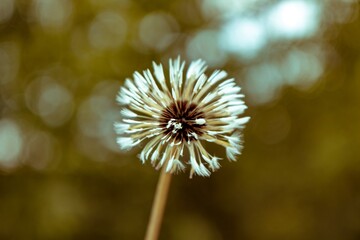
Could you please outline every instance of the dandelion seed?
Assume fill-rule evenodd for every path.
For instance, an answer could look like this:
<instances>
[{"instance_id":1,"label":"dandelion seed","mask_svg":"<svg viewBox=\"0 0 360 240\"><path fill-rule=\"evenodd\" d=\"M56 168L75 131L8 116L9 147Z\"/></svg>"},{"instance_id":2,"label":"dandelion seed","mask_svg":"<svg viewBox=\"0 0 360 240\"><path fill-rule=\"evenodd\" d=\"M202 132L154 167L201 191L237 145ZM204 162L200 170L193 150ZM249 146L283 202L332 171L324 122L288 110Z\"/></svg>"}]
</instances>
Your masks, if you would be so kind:
<instances>
[{"instance_id":1,"label":"dandelion seed","mask_svg":"<svg viewBox=\"0 0 360 240\"><path fill-rule=\"evenodd\" d=\"M119 112L123 119L121 123L114 123L116 134L120 134L117 141L121 149L131 149L141 142L147 141L140 155L141 162L150 161L157 169L165 167L167 172L172 173L184 170L186 164L190 164L190 178L194 174L201 176L210 176L211 172L215 171L220 168L219 158L210 154L202 145L203 141L217 144L225 148L227 159L234 161L237 155L241 154L242 147L241 132L250 118L241 116L247 107L242 99L244 95L240 93L241 88L237 86L234 79L226 79L227 72L218 70L208 77L205 73L206 66L204 61L198 60L191 63L184 77L183 73L186 63L179 58L169 61L169 77L165 77L162 65L153 64L154 72L154 77L149 70L145 70L142 74L135 72L132 80L127 79L124 86L120 90L116 100L125 107ZM189 159L184 159L184 150L189 153Z\"/></svg>"}]
</instances>

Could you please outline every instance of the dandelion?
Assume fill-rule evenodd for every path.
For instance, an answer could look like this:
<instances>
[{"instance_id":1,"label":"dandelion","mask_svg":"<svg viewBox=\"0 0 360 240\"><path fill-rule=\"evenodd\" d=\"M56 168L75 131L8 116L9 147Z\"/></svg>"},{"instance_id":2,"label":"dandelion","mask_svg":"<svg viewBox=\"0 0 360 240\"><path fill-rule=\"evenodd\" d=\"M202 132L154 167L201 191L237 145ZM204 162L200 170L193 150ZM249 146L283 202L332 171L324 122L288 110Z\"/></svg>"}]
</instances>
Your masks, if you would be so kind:
<instances>
[{"instance_id":1,"label":"dandelion","mask_svg":"<svg viewBox=\"0 0 360 240\"><path fill-rule=\"evenodd\" d=\"M126 79L124 86L120 90L116 100L125 107L121 110L122 122L115 123L115 130L120 136L116 139L121 149L126 150L133 148L144 141L145 143L139 157L143 163L149 161L158 169L163 167L169 174L184 170L190 164L190 178L195 174L201 176L209 176L213 172L220 168L219 158L213 155L206 150L203 143L208 142L220 145L226 149L226 158L234 162L242 149L242 141L241 132L245 125L249 121L250 117L240 117L247 107L242 99L244 95L240 93L241 88L237 86L233 78L226 79L227 73L221 70L214 71L209 77L204 73L207 68L204 61L198 60L191 63L186 72L186 76L183 76L185 64L179 57L175 60L169 59L169 77L165 76L162 65L153 64L154 71L153 75L148 68L142 74L135 72L132 80Z\"/></svg>"},{"instance_id":2,"label":"dandelion","mask_svg":"<svg viewBox=\"0 0 360 240\"><path fill-rule=\"evenodd\" d=\"M195 174L202 176L209 176L213 172L220 168L219 158L209 153L202 144L208 142L220 145L226 149L226 156L231 161L235 161L242 149L241 131L250 118L241 116L247 107L242 99L244 95L240 93L241 88L237 86L233 78L226 79L227 72L218 70L214 71L209 77L205 74L206 66L204 61L200 60L192 62L186 72L186 76L183 76L185 64L179 57L174 61L169 59L169 76L165 77L162 65L153 64L154 71L153 75L148 68L142 74L135 72L132 80L126 79L124 86L120 90L116 100L125 107L121 110L122 122L115 123L115 130L120 136L116 139L121 149L128 150L138 145L144 141L144 145L139 157L143 163L149 161L158 169L162 168L146 233L145 240L154 240L158 238L161 223L172 173L184 170L190 164L190 178Z\"/></svg>"}]
</instances>

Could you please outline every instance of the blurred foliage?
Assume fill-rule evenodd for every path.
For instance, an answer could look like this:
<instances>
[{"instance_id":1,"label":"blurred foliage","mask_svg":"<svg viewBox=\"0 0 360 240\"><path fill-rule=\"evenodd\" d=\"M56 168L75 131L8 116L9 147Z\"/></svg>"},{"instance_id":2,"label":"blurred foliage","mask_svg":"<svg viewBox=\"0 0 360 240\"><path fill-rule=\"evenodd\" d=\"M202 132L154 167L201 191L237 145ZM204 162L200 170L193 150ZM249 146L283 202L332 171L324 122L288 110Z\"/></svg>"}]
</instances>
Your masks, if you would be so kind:
<instances>
[{"instance_id":1,"label":"blurred foliage","mask_svg":"<svg viewBox=\"0 0 360 240\"><path fill-rule=\"evenodd\" d=\"M112 125L119 117L115 97L125 78L131 77L132 73L150 67L152 61L162 62L166 67L168 58L180 55L188 61L201 57L208 61L210 69L223 68L236 78L243 87L250 107L246 114L253 117L245 130L245 150L237 163L222 162L222 168L208 179L197 177L189 181L187 174L178 174L173 181L160 239L250 239L254 240L283 239L360 239L360 233L360 40L360 21L357 1L303 1L299 0L275 1L198 1L194 0L154 1L108 0L104 1L38 0L1 0L0 5L0 239L143 239L158 174L149 164L142 166L136 155L138 151L120 152L116 145ZM305 19L302 23L293 19Z\"/></svg>"}]
</instances>

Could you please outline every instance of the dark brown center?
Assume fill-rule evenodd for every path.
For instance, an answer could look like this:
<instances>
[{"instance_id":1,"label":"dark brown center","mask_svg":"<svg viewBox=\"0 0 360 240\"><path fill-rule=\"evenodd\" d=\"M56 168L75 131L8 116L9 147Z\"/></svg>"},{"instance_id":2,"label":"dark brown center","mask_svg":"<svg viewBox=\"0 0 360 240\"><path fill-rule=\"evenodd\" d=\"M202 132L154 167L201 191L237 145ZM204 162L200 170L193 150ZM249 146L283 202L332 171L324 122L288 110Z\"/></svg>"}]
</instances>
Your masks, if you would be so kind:
<instances>
[{"instance_id":1,"label":"dark brown center","mask_svg":"<svg viewBox=\"0 0 360 240\"><path fill-rule=\"evenodd\" d=\"M163 129L164 136L165 135L171 134L175 140L180 141L191 141L202 135L204 126L206 125L204 118L205 117L204 113L200 110L196 104L185 101L176 101L163 110L160 120L160 125Z\"/></svg>"}]
</instances>

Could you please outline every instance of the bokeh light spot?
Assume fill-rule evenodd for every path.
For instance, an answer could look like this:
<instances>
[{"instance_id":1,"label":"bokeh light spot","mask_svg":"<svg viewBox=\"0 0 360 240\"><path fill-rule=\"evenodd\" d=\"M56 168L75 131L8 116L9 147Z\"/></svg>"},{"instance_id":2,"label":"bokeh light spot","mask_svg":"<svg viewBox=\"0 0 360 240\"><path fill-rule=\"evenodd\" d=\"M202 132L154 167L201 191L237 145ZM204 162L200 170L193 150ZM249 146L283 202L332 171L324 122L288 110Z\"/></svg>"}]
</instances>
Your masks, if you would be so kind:
<instances>
[{"instance_id":1,"label":"bokeh light spot","mask_svg":"<svg viewBox=\"0 0 360 240\"><path fill-rule=\"evenodd\" d=\"M247 73L247 77L245 87L248 93L248 99L254 104L263 104L268 102L272 100L277 96L282 85L282 77L281 73L276 65L272 64L265 63L258 66L255 66L249 69Z\"/></svg>"},{"instance_id":2,"label":"bokeh light spot","mask_svg":"<svg viewBox=\"0 0 360 240\"><path fill-rule=\"evenodd\" d=\"M52 84L47 86L41 94L38 104L38 108L40 115L47 124L51 126L57 126L61 125L69 118L72 111L73 105L73 101L72 96L68 90L62 86L58 84Z\"/></svg>"},{"instance_id":3,"label":"bokeh light spot","mask_svg":"<svg viewBox=\"0 0 360 240\"><path fill-rule=\"evenodd\" d=\"M218 44L218 32L209 30L205 30L199 32L192 38L188 41L187 48L187 54L189 58L194 59L201 58L207 61L208 65L214 67L219 67L223 65L226 59L226 54L220 48Z\"/></svg>"},{"instance_id":4,"label":"bokeh light spot","mask_svg":"<svg viewBox=\"0 0 360 240\"><path fill-rule=\"evenodd\" d=\"M23 140L21 132L17 124L12 121L7 119L2 119L4 120L0 120L0 166L11 167L15 166L18 162L18 158L22 150L23 146Z\"/></svg>"},{"instance_id":5,"label":"bokeh light spot","mask_svg":"<svg viewBox=\"0 0 360 240\"><path fill-rule=\"evenodd\" d=\"M105 80L98 83L94 88L94 94L83 100L79 107L77 114L77 123L80 133L78 137L79 141L78 142L80 150L87 154L92 158L96 160L103 160L108 150L114 151L118 151L118 146L116 145L115 136L113 128L113 123L118 119L118 110L112 97L116 95L116 91L118 88L118 84L113 81L109 81ZM89 143L97 146L92 149L87 148Z\"/></svg>"},{"instance_id":6,"label":"bokeh light spot","mask_svg":"<svg viewBox=\"0 0 360 240\"><path fill-rule=\"evenodd\" d=\"M310 49L310 51L306 51L294 50L288 53L282 66L281 66L285 76L285 80L288 84L303 88L307 88L312 86L315 81L320 77L323 72L323 62L318 53L317 55L313 54L316 52L314 49Z\"/></svg>"},{"instance_id":7,"label":"bokeh light spot","mask_svg":"<svg viewBox=\"0 0 360 240\"><path fill-rule=\"evenodd\" d=\"M66 88L48 76L42 76L29 84L26 90L25 95L27 105L31 111L40 116L44 122L48 125L52 127L56 127L60 126L64 124L68 121L72 114L74 109L74 105L72 93Z\"/></svg>"},{"instance_id":8,"label":"bokeh light spot","mask_svg":"<svg viewBox=\"0 0 360 240\"><path fill-rule=\"evenodd\" d=\"M71 14L72 16L73 7L72 2L67 0L36 0L34 5L35 11L35 17L42 27L53 30L62 30L66 25L70 19Z\"/></svg>"},{"instance_id":9,"label":"bokeh light spot","mask_svg":"<svg viewBox=\"0 0 360 240\"><path fill-rule=\"evenodd\" d=\"M246 58L250 58L255 56L265 45L267 43L265 30L262 24L258 21L254 19L246 18L235 18L225 24L220 33L220 40L219 44L224 50L229 52L239 54L240 57Z\"/></svg>"},{"instance_id":10,"label":"bokeh light spot","mask_svg":"<svg viewBox=\"0 0 360 240\"><path fill-rule=\"evenodd\" d=\"M320 9L317 3L309 1L295 0L287 0L280 2L270 9L266 18L267 25L269 32L273 37L292 38L300 38L307 37L312 35L318 30L319 22L319 13Z\"/></svg>"},{"instance_id":11,"label":"bokeh light spot","mask_svg":"<svg viewBox=\"0 0 360 240\"><path fill-rule=\"evenodd\" d=\"M99 13L90 25L88 33L88 37L91 45L95 48L100 49L111 49L116 48L122 45L126 37L127 25L122 15L116 12L112 11L105 11Z\"/></svg>"},{"instance_id":12,"label":"bokeh light spot","mask_svg":"<svg viewBox=\"0 0 360 240\"><path fill-rule=\"evenodd\" d=\"M212 18L215 16L220 15L218 14L225 15L226 17L233 16L237 16L245 11L246 11L252 6L256 4L260 0L240 0L242 1L234 0L204 0L206 1L202 1L202 7L203 15L207 17Z\"/></svg>"},{"instance_id":13,"label":"bokeh light spot","mask_svg":"<svg viewBox=\"0 0 360 240\"><path fill-rule=\"evenodd\" d=\"M0 3L0 24L4 22L5 22L10 19L14 11L14 0L1 0Z\"/></svg>"},{"instance_id":14,"label":"bokeh light spot","mask_svg":"<svg viewBox=\"0 0 360 240\"><path fill-rule=\"evenodd\" d=\"M159 51L163 50L171 44L175 39L177 35L177 31L180 30L176 21L171 15L163 13L150 13L144 17L141 21L139 25L139 36L141 41L148 47Z\"/></svg>"}]
</instances>

